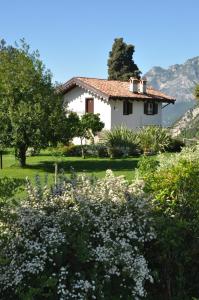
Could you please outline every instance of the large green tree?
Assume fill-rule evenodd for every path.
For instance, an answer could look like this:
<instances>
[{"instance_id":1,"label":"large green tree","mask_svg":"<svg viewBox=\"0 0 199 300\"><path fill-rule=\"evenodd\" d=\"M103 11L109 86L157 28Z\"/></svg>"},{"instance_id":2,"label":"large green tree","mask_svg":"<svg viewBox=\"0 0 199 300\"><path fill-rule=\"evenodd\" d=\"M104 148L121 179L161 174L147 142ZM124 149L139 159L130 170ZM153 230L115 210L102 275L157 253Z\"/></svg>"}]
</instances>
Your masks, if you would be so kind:
<instances>
[{"instance_id":1,"label":"large green tree","mask_svg":"<svg viewBox=\"0 0 199 300\"><path fill-rule=\"evenodd\" d=\"M118 80L125 81L129 80L130 77L135 77L139 78L141 73L138 67L134 62L133 58L134 50L134 46L130 44L126 44L123 40L123 38L116 38L112 46L112 50L109 52L108 67L108 79L111 80Z\"/></svg>"},{"instance_id":2,"label":"large green tree","mask_svg":"<svg viewBox=\"0 0 199 300\"><path fill-rule=\"evenodd\" d=\"M30 52L29 46L22 40L19 45L12 46L6 45L4 41L0 41L0 140L4 145L14 147L16 156L19 160L20 166L25 166L26 162L26 151L28 147L36 147L41 148L45 147L50 143L55 144L59 141L64 141L68 138L70 138L72 133L69 125L68 118L74 120L76 117L72 115L66 118L62 103L62 98L55 91L55 87L52 83L52 76L49 70L47 70L39 57L38 51L34 52Z\"/></svg>"}]
</instances>

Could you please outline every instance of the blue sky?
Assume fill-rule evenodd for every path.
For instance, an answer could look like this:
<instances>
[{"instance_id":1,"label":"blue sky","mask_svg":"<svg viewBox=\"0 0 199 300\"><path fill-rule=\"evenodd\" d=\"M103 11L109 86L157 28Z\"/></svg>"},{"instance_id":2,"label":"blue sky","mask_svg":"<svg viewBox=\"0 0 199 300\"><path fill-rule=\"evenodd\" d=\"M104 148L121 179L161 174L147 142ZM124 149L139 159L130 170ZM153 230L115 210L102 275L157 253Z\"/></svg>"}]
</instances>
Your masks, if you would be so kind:
<instances>
[{"instance_id":1,"label":"blue sky","mask_svg":"<svg viewBox=\"0 0 199 300\"><path fill-rule=\"evenodd\" d=\"M107 78L107 60L114 38L123 37L126 42L135 45L134 59L140 69L144 73L154 66L168 67L173 64L182 63L187 59L199 55L199 40L198 36L199 26L199 0L193 0L135 0L78 0L74 1L64 0L0 0L0 37L11 43L24 37L33 49L38 49L45 64L52 72L56 81L63 82L74 76L82 76Z\"/></svg>"}]
</instances>

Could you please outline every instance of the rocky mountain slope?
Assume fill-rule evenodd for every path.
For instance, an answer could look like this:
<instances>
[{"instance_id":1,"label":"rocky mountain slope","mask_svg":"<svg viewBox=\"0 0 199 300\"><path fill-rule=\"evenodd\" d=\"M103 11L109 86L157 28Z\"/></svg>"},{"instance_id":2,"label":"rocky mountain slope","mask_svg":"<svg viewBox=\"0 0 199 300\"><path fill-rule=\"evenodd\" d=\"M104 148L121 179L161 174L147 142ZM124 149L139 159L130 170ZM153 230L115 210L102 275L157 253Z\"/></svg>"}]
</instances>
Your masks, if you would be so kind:
<instances>
[{"instance_id":1,"label":"rocky mountain slope","mask_svg":"<svg viewBox=\"0 0 199 300\"><path fill-rule=\"evenodd\" d=\"M189 139L199 139L199 105L197 105L197 106L192 109L191 109L185 113L185 115L177 122L176 122L171 130L173 136L180 136Z\"/></svg>"},{"instance_id":2,"label":"rocky mountain slope","mask_svg":"<svg viewBox=\"0 0 199 300\"><path fill-rule=\"evenodd\" d=\"M194 89L196 84L199 83L199 56L187 60L184 64L179 64L173 65L166 69L159 67L154 67L145 74L147 78L149 84L163 92L176 98L176 104L167 106L163 110L163 122L165 126L170 126L185 114L187 111L195 106L195 100L193 94Z\"/></svg>"}]
</instances>

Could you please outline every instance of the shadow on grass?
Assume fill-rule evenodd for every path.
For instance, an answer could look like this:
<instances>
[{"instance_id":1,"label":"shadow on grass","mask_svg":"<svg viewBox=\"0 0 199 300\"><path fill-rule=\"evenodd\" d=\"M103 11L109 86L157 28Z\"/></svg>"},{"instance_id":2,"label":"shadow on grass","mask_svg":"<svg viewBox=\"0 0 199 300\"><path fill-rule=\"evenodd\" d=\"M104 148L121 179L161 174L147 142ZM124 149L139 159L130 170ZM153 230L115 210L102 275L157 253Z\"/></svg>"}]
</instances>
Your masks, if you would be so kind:
<instances>
[{"instance_id":1,"label":"shadow on grass","mask_svg":"<svg viewBox=\"0 0 199 300\"><path fill-rule=\"evenodd\" d=\"M77 172L97 172L104 171L108 169L110 169L114 171L129 171L134 170L137 166L138 161L137 159L133 160L126 159L114 160L103 159L95 160L86 159L84 160L78 159L74 161L69 159L68 161L63 161L58 163L58 165L59 169L63 169L66 173L70 172L71 168L72 168ZM52 161L41 161L36 164L28 165L27 165L26 169L40 170L45 172L52 173L54 172L54 162Z\"/></svg>"}]
</instances>

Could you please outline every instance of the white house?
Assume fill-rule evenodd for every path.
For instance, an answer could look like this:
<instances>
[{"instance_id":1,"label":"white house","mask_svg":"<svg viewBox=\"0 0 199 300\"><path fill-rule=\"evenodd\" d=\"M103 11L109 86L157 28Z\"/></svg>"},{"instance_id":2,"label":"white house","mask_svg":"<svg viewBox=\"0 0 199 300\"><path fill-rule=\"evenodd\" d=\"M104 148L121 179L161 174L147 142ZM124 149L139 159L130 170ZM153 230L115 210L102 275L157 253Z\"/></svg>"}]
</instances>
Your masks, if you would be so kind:
<instances>
[{"instance_id":1,"label":"white house","mask_svg":"<svg viewBox=\"0 0 199 300\"><path fill-rule=\"evenodd\" d=\"M61 86L60 90L64 97L64 103L69 111L73 111L80 115L90 112L95 113L99 113L101 119L105 125L105 129L111 129L116 126L121 125L125 125L129 128L136 129L148 125L162 125L162 114L163 102L167 105L171 103L174 104L175 99L156 90L151 87L147 87L147 82L145 78L139 80L135 78L131 78L129 82L93 78L79 77L74 77Z\"/></svg>"}]
</instances>

